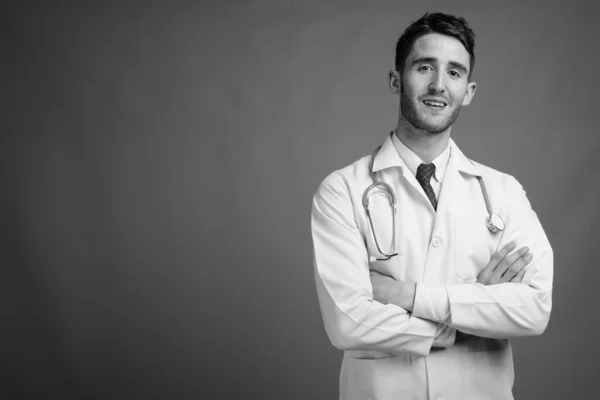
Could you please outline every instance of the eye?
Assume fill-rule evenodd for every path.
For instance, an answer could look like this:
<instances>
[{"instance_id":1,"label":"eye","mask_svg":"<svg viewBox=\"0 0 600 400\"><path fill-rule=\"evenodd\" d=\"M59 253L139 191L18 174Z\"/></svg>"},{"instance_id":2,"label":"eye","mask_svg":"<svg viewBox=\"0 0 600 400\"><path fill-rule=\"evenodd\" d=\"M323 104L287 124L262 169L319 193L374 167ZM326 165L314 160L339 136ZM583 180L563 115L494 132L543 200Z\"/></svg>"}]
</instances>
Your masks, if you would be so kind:
<instances>
[{"instance_id":1,"label":"eye","mask_svg":"<svg viewBox=\"0 0 600 400\"><path fill-rule=\"evenodd\" d=\"M418 67L418 71L425 71L432 70L432 67L428 65L422 65Z\"/></svg>"},{"instance_id":2,"label":"eye","mask_svg":"<svg viewBox=\"0 0 600 400\"><path fill-rule=\"evenodd\" d=\"M451 77L456 78L460 78L461 76L460 72L456 70L451 70L448 72Z\"/></svg>"}]
</instances>

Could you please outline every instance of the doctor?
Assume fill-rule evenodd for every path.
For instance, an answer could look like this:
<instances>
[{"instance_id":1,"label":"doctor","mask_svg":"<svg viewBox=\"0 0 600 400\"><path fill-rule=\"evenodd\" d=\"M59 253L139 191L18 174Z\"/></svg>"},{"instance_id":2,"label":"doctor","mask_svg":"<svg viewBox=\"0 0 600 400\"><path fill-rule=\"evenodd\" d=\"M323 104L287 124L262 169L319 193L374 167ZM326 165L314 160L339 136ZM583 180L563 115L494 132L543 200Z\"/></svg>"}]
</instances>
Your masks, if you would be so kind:
<instances>
[{"instance_id":1,"label":"doctor","mask_svg":"<svg viewBox=\"0 0 600 400\"><path fill-rule=\"evenodd\" d=\"M395 68L389 74L390 91L400 97L398 123L377 152L332 173L322 182L314 196L312 208L312 234L314 250L314 269L319 301L326 332L333 345L344 351L339 383L340 399L354 400L381 399L513 399L514 368L510 338L539 335L545 330L550 316L553 272L553 252L540 223L521 186L513 177L468 159L450 137L452 125L462 108L472 101L477 86L471 79L474 63L474 34L464 19L440 13L427 14L408 27L397 42ZM487 223L491 213L496 214L496 230ZM384 182L368 189L375 182Z\"/></svg>"}]
</instances>

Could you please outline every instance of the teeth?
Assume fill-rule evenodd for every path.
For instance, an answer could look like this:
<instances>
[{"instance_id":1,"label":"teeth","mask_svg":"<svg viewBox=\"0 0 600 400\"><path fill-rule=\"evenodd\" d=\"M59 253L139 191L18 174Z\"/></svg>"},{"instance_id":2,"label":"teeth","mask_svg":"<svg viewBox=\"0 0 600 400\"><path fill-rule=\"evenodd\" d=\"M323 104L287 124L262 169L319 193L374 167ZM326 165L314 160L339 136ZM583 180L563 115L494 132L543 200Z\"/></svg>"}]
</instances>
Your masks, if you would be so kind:
<instances>
[{"instance_id":1,"label":"teeth","mask_svg":"<svg viewBox=\"0 0 600 400\"><path fill-rule=\"evenodd\" d=\"M424 101L425 104L437 107L442 107L445 105L442 103L435 102L429 101Z\"/></svg>"}]
</instances>

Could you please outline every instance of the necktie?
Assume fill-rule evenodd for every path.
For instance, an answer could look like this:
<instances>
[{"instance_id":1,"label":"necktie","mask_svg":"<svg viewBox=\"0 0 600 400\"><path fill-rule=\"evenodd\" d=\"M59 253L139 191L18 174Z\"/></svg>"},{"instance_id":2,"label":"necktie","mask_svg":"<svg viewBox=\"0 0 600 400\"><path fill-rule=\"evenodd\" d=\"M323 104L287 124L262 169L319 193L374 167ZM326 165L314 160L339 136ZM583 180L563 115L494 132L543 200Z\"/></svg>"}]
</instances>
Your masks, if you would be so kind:
<instances>
[{"instance_id":1,"label":"necktie","mask_svg":"<svg viewBox=\"0 0 600 400\"><path fill-rule=\"evenodd\" d=\"M422 187L429 199L435 211L437 208L437 200L435 194L431 185L430 180L435 171L435 165L432 163L428 164L420 164L417 169L416 178Z\"/></svg>"}]
</instances>

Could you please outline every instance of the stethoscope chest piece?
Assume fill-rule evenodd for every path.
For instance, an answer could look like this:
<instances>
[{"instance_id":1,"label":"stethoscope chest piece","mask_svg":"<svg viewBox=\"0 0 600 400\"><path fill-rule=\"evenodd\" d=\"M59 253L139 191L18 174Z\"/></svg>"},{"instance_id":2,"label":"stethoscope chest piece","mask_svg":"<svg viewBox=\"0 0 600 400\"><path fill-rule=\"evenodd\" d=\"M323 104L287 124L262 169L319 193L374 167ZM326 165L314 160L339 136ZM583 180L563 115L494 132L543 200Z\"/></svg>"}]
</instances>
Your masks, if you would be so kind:
<instances>
[{"instance_id":1,"label":"stethoscope chest piece","mask_svg":"<svg viewBox=\"0 0 600 400\"><path fill-rule=\"evenodd\" d=\"M496 213L492 213L489 217L487 222L487 226L490 231L490 232L495 233L504 230L505 226L504 222L501 217L497 214Z\"/></svg>"},{"instance_id":2,"label":"stethoscope chest piece","mask_svg":"<svg viewBox=\"0 0 600 400\"><path fill-rule=\"evenodd\" d=\"M377 178L376 173L373 168L375 157L382 146L378 146L372 154L370 162L369 170L372 180L372 184L367 187L362 196L362 201L366 216L370 226L374 241L378 251L384 257L378 258L372 255L369 261L386 261L397 255L396 248L396 196L391 186ZM387 196L391 207L392 231L392 247L391 252L387 253L380 248L380 244L378 240L369 209L369 197L372 191L377 190ZM483 177L478 175L477 179L480 185L487 212L489 216L486 223L487 227L491 233L496 233L505 230L505 223L499 215L493 212L492 208Z\"/></svg>"}]
</instances>

